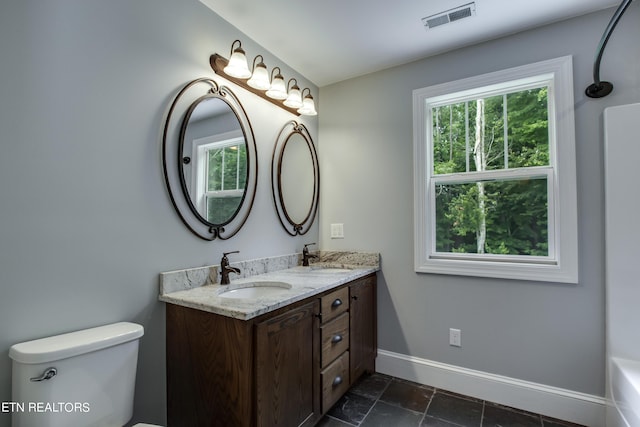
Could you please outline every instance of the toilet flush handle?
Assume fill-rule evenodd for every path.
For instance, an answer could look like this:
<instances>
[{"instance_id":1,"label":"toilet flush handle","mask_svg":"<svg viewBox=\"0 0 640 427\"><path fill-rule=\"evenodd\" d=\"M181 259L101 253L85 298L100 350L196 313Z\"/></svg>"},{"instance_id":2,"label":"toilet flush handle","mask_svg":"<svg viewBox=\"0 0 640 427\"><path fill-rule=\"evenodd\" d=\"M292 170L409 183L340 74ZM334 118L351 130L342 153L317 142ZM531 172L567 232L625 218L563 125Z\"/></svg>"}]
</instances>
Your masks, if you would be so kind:
<instances>
[{"instance_id":1,"label":"toilet flush handle","mask_svg":"<svg viewBox=\"0 0 640 427\"><path fill-rule=\"evenodd\" d=\"M53 367L51 367L46 369L40 377L36 377L30 378L30 381L35 382L39 382L51 379L52 378L57 375L57 369Z\"/></svg>"}]
</instances>

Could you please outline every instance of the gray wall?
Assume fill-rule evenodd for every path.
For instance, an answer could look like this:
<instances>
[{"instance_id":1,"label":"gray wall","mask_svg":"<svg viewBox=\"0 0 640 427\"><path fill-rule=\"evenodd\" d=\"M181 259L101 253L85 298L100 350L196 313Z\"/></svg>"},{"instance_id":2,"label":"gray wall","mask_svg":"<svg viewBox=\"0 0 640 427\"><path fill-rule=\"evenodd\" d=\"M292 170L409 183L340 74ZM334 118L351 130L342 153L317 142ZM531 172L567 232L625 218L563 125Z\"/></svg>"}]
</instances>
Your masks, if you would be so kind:
<instances>
[{"instance_id":1,"label":"gray wall","mask_svg":"<svg viewBox=\"0 0 640 427\"><path fill-rule=\"evenodd\" d=\"M9 345L27 340L123 320L142 323L146 332L141 342L135 421L165 422L164 304L157 301L159 272L218 263L223 251L242 250L231 258L235 261L300 252L303 243L317 241L317 224L306 237L291 238L284 232L275 214L269 180L272 148L280 128L294 116L239 88L231 86L243 102L254 129L259 156L259 179L257 200L245 228L230 241L205 242L188 232L173 209L165 187L161 164L161 131L167 108L179 89L194 77L215 76L209 66L209 56L216 51L228 57L232 41L240 37L249 56L262 53L268 66L280 65L285 76L296 77L303 88L310 84L196 0L57 0L53 2L24 0L1 2L0 13L0 291L0 401L10 401L11 364L8 355ZM317 118L302 120L317 140ZM10 415L0 413L0 427L10 426Z\"/></svg>"},{"instance_id":2,"label":"gray wall","mask_svg":"<svg viewBox=\"0 0 640 427\"><path fill-rule=\"evenodd\" d=\"M615 93L601 100L585 99L584 89L591 81L592 64L597 44L612 14L611 9L517 34L321 88L320 123L322 188L320 218L321 245L326 250L357 249L382 252L382 272L379 290L379 347L385 350L596 395L604 396L604 298L602 112L604 107L640 101L640 29L640 4L634 3L622 19L610 41L603 59L602 77L615 83ZM420 274L413 272L412 93L414 89L565 55L574 55L574 69L580 260L580 283L576 285ZM462 330L462 348L449 347L448 330L451 326ZM329 239L331 223L344 223L344 240Z\"/></svg>"},{"instance_id":3,"label":"gray wall","mask_svg":"<svg viewBox=\"0 0 640 427\"><path fill-rule=\"evenodd\" d=\"M601 112L605 106L640 101L637 22L640 8L634 3L613 36L604 58L603 75L615 83L617 92L601 101L585 100L581 92L589 82L593 52L613 10L535 30L322 88L320 103L322 185L321 226L323 248L380 251L384 259L379 299L380 348L599 395L604 393L603 213ZM140 353L135 421L164 423L164 306L157 300L158 272L217 263L223 251L241 249L238 260L298 252L303 243L319 238L316 225L307 237L293 239L284 233L274 213L268 181L272 144L281 126L292 116L236 88L251 118L258 145L260 170L257 200L246 227L229 242L204 242L188 232L172 209L163 181L160 159L161 129L168 105L181 86L196 77L213 76L207 61L213 51L227 55L232 40L240 37L249 55L263 53L268 66L281 65L286 76L294 76L291 70L195 0L35 1L4 2L0 8L0 285L0 401L10 401L9 345L26 340L122 320L137 321L146 327ZM412 267L412 89L566 54L574 54L581 247L581 283L575 286L414 274ZM462 328L463 349L448 347L448 327ZM329 223L344 222L345 240L329 240ZM315 139L318 134L317 119L304 119ZM9 426L9 414L0 414L0 427Z\"/></svg>"}]
</instances>

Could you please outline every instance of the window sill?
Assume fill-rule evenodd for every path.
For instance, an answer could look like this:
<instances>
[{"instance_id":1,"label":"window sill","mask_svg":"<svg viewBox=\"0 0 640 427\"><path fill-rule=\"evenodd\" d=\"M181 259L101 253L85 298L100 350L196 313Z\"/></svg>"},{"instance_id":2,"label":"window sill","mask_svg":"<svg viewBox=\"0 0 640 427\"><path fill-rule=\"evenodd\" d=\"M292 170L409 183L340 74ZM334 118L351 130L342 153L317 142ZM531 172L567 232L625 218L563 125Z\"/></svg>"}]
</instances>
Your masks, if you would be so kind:
<instances>
[{"instance_id":1,"label":"window sill","mask_svg":"<svg viewBox=\"0 0 640 427\"><path fill-rule=\"evenodd\" d=\"M566 283L573 284L578 284L578 274L577 269L571 269L559 263L542 264L538 263L525 263L511 264L502 262L450 259L439 258L420 261L416 259L415 268L416 273L424 273L493 278L533 281Z\"/></svg>"}]
</instances>

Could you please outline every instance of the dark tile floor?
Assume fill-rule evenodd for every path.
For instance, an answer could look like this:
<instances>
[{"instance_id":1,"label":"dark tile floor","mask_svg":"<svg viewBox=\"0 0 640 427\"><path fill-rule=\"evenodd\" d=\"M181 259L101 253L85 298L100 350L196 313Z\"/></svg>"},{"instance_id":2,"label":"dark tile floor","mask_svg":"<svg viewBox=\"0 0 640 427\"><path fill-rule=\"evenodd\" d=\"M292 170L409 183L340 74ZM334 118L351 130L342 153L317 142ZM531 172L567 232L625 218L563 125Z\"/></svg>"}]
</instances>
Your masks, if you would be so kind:
<instances>
[{"instance_id":1,"label":"dark tile floor","mask_svg":"<svg viewBox=\"0 0 640 427\"><path fill-rule=\"evenodd\" d=\"M324 427L345 427L349 426L374 427L488 427L580 427L574 424L476 399L458 394L376 373L365 377L352 387L332 408L317 426Z\"/></svg>"}]
</instances>

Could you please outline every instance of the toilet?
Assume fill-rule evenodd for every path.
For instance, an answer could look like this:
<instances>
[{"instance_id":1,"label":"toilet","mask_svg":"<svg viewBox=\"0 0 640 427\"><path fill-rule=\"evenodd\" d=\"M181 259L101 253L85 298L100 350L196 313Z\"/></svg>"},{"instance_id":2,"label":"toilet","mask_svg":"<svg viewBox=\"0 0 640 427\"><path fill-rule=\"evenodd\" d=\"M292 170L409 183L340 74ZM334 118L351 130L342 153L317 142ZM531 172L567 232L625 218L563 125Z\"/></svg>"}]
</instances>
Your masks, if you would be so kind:
<instances>
[{"instance_id":1,"label":"toilet","mask_svg":"<svg viewBox=\"0 0 640 427\"><path fill-rule=\"evenodd\" d=\"M12 360L12 427L121 427L131 420L132 415L139 340L145 332L141 325L127 322L122 322L16 344L10 348L9 355ZM137 424L133 427L155 427L150 424Z\"/></svg>"}]
</instances>

